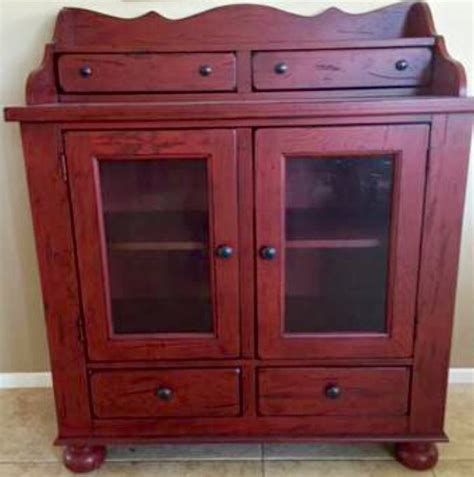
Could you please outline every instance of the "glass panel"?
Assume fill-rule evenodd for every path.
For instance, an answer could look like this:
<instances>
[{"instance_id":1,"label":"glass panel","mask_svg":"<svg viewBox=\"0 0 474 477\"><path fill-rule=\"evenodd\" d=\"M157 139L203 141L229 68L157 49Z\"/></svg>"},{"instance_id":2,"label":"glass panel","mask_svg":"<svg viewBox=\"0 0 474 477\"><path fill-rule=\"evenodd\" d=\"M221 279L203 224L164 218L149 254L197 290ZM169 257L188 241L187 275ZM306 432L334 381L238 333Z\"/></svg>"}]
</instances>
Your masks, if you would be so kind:
<instances>
[{"instance_id":1,"label":"glass panel","mask_svg":"<svg viewBox=\"0 0 474 477\"><path fill-rule=\"evenodd\" d=\"M367 332L386 332L386 291L389 250L389 231L394 164L392 156L377 156L335 157L310 157L286 158L286 248L285 307L284 328L287 333Z\"/></svg>"},{"instance_id":2,"label":"glass panel","mask_svg":"<svg viewBox=\"0 0 474 477\"><path fill-rule=\"evenodd\" d=\"M115 333L212 333L213 327L210 292L207 178L206 160L159 159L158 160L100 161L99 168L109 276L109 286L112 327Z\"/></svg>"}]
</instances>

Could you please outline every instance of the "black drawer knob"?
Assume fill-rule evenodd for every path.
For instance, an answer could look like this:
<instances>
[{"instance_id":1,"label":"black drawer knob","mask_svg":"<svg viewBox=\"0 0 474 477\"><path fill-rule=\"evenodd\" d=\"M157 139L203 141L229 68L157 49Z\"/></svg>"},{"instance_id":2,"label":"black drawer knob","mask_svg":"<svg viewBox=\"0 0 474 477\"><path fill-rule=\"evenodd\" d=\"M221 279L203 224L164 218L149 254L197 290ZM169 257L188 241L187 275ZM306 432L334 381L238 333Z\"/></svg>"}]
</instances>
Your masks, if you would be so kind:
<instances>
[{"instance_id":1,"label":"black drawer knob","mask_svg":"<svg viewBox=\"0 0 474 477\"><path fill-rule=\"evenodd\" d=\"M324 392L326 397L330 399L337 399L340 397L342 393L341 389L338 385L330 384L325 388Z\"/></svg>"},{"instance_id":2,"label":"black drawer knob","mask_svg":"<svg viewBox=\"0 0 474 477\"><path fill-rule=\"evenodd\" d=\"M288 69L288 67L286 63L279 63L275 65L274 70L276 74L283 74L287 73Z\"/></svg>"},{"instance_id":3,"label":"black drawer knob","mask_svg":"<svg viewBox=\"0 0 474 477\"><path fill-rule=\"evenodd\" d=\"M92 74L92 69L90 66L86 65L85 65L81 67L79 71L81 76L85 78L90 77Z\"/></svg>"},{"instance_id":4,"label":"black drawer knob","mask_svg":"<svg viewBox=\"0 0 474 477\"><path fill-rule=\"evenodd\" d=\"M233 253L233 249L231 246L227 245L221 245L216 248L216 256L223 259L227 259L232 257Z\"/></svg>"},{"instance_id":5,"label":"black drawer knob","mask_svg":"<svg viewBox=\"0 0 474 477\"><path fill-rule=\"evenodd\" d=\"M407 60L403 59L399 60L395 63L395 66L398 71L405 71L409 66L409 64Z\"/></svg>"},{"instance_id":6,"label":"black drawer knob","mask_svg":"<svg viewBox=\"0 0 474 477\"><path fill-rule=\"evenodd\" d=\"M169 388L163 387L159 387L156 391L156 395L160 400L165 401L169 401L172 399L173 395L173 391Z\"/></svg>"},{"instance_id":7,"label":"black drawer knob","mask_svg":"<svg viewBox=\"0 0 474 477\"><path fill-rule=\"evenodd\" d=\"M275 258L277 254L277 251L275 247L269 246L263 246L260 250L260 257L263 259L267 260L271 260Z\"/></svg>"},{"instance_id":8,"label":"black drawer knob","mask_svg":"<svg viewBox=\"0 0 474 477\"><path fill-rule=\"evenodd\" d=\"M209 65L201 65L199 68L199 74L202 76L206 77L211 75L212 71L213 71L211 66Z\"/></svg>"}]
</instances>

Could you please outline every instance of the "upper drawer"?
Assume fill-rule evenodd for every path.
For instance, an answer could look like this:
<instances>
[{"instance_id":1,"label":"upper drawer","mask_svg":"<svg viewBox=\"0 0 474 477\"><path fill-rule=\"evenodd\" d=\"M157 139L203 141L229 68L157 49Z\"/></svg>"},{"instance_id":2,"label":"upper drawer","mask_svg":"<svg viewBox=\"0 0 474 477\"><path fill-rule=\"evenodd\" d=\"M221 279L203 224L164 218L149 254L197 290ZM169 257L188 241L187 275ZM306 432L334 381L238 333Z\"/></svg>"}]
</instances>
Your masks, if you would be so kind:
<instances>
[{"instance_id":1,"label":"upper drawer","mask_svg":"<svg viewBox=\"0 0 474 477\"><path fill-rule=\"evenodd\" d=\"M409 368L262 368L258 373L259 411L261 415L316 415L337 416L406 415L408 407Z\"/></svg>"},{"instance_id":2,"label":"upper drawer","mask_svg":"<svg viewBox=\"0 0 474 477\"><path fill-rule=\"evenodd\" d=\"M174 369L152 370L104 371L93 373L90 382L92 401L95 415L100 418L155 417L175 417L234 416L240 414L240 381L238 368L220 368L218 369Z\"/></svg>"},{"instance_id":3,"label":"upper drawer","mask_svg":"<svg viewBox=\"0 0 474 477\"><path fill-rule=\"evenodd\" d=\"M395 48L391 49L360 49L344 50L260 52L253 56L253 86L258 90L334 89L339 88L396 87L419 86L429 83L431 75L431 60L432 54L430 48Z\"/></svg>"},{"instance_id":4,"label":"upper drawer","mask_svg":"<svg viewBox=\"0 0 474 477\"><path fill-rule=\"evenodd\" d=\"M58 61L58 70L60 86L64 92L73 93L82 93L165 92L227 91L235 90L236 82L236 68L235 55L231 53L197 53L193 54L169 53L162 54L70 54L61 56Z\"/></svg>"}]
</instances>

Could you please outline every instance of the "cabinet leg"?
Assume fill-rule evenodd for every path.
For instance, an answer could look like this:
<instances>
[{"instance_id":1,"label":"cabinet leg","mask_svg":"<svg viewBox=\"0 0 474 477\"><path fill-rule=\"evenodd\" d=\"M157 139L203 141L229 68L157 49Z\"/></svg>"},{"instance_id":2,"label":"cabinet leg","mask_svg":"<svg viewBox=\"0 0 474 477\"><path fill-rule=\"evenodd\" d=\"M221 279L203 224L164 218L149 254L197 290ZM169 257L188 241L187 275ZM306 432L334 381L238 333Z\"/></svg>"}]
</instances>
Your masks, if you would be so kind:
<instances>
[{"instance_id":1,"label":"cabinet leg","mask_svg":"<svg viewBox=\"0 0 474 477\"><path fill-rule=\"evenodd\" d=\"M425 470L430 469L435 466L438 460L438 451L436 445L433 443L423 443L407 442L405 443L397 443L395 446L395 456L398 461L408 468L416 470Z\"/></svg>"},{"instance_id":2,"label":"cabinet leg","mask_svg":"<svg viewBox=\"0 0 474 477\"><path fill-rule=\"evenodd\" d=\"M64 448L63 455L63 462L66 467L73 472L78 473L84 473L89 472L100 467L105 460L106 452L106 446L73 445L69 445Z\"/></svg>"}]
</instances>

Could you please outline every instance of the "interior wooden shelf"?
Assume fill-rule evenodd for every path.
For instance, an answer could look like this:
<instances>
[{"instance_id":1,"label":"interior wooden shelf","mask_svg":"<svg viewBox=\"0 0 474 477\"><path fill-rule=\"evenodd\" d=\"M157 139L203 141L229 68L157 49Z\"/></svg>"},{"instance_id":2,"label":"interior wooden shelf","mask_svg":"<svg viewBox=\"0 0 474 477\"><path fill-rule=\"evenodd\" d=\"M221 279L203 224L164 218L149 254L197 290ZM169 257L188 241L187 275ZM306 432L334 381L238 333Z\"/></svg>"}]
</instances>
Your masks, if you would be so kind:
<instances>
[{"instance_id":1,"label":"interior wooden shelf","mask_svg":"<svg viewBox=\"0 0 474 477\"><path fill-rule=\"evenodd\" d=\"M211 333L213 328L212 319L212 310L210 299L205 297L196 297L190 298L177 296L176 298L160 298L156 299L142 298L112 299L112 308L113 326L115 333L121 334L156 333Z\"/></svg>"},{"instance_id":2,"label":"interior wooden shelf","mask_svg":"<svg viewBox=\"0 0 474 477\"><path fill-rule=\"evenodd\" d=\"M366 217L342 217L336 212L323 214L315 209L290 209L286 212L286 247L294 249L301 248L364 248L381 246L387 240L389 225L386 219L367 221Z\"/></svg>"},{"instance_id":3,"label":"interior wooden shelf","mask_svg":"<svg viewBox=\"0 0 474 477\"><path fill-rule=\"evenodd\" d=\"M336 239L314 240L292 240L286 241L286 248L293 249L318 248L316 249L327 248L367 248L380 246L382 241L378 238L354 239L347 238L349 239Z\"/></svg>"},{"instance_id":4,"label":"interior wooden shelf","mask_svg":"<svg viewBox=\"0 0 474 477\"><path fill-rule=\"evenodd\" d=\"M323 333L346 332L385 332L385 314L383 298L383 294L379 294L378 299L374 296L364 296L362 292L359 296L355 296L350 299L341 300L337 297L295 296L287 295L285 301L285 333Z\"/></svg>"},{"instance_id":5,"label":"interior wooden shelf","mask_svg":"<svg viewBox=\"0 0 474 477\"><path fill-rule=\"evenodd\" d=\"M203 248L208 238L208 213L204 211L142 210L130 211L107 211L104 216L107 240L116 249L147 249L151 250L166 249L174 249L189 250Z\"/></svg>"},{"instance_id":6,"label":"interior wooden shelf","mask_svg":"<svg viewBox=\"0 0 474 477\"><path fill-rule=\"evenodd\" d=\"M166 242L113 242L108 244L108 249L116 251L181 251L204 250L206 249L206 244L202 242L180 241L168 241Z\"/></svg>"}]
</instances>

